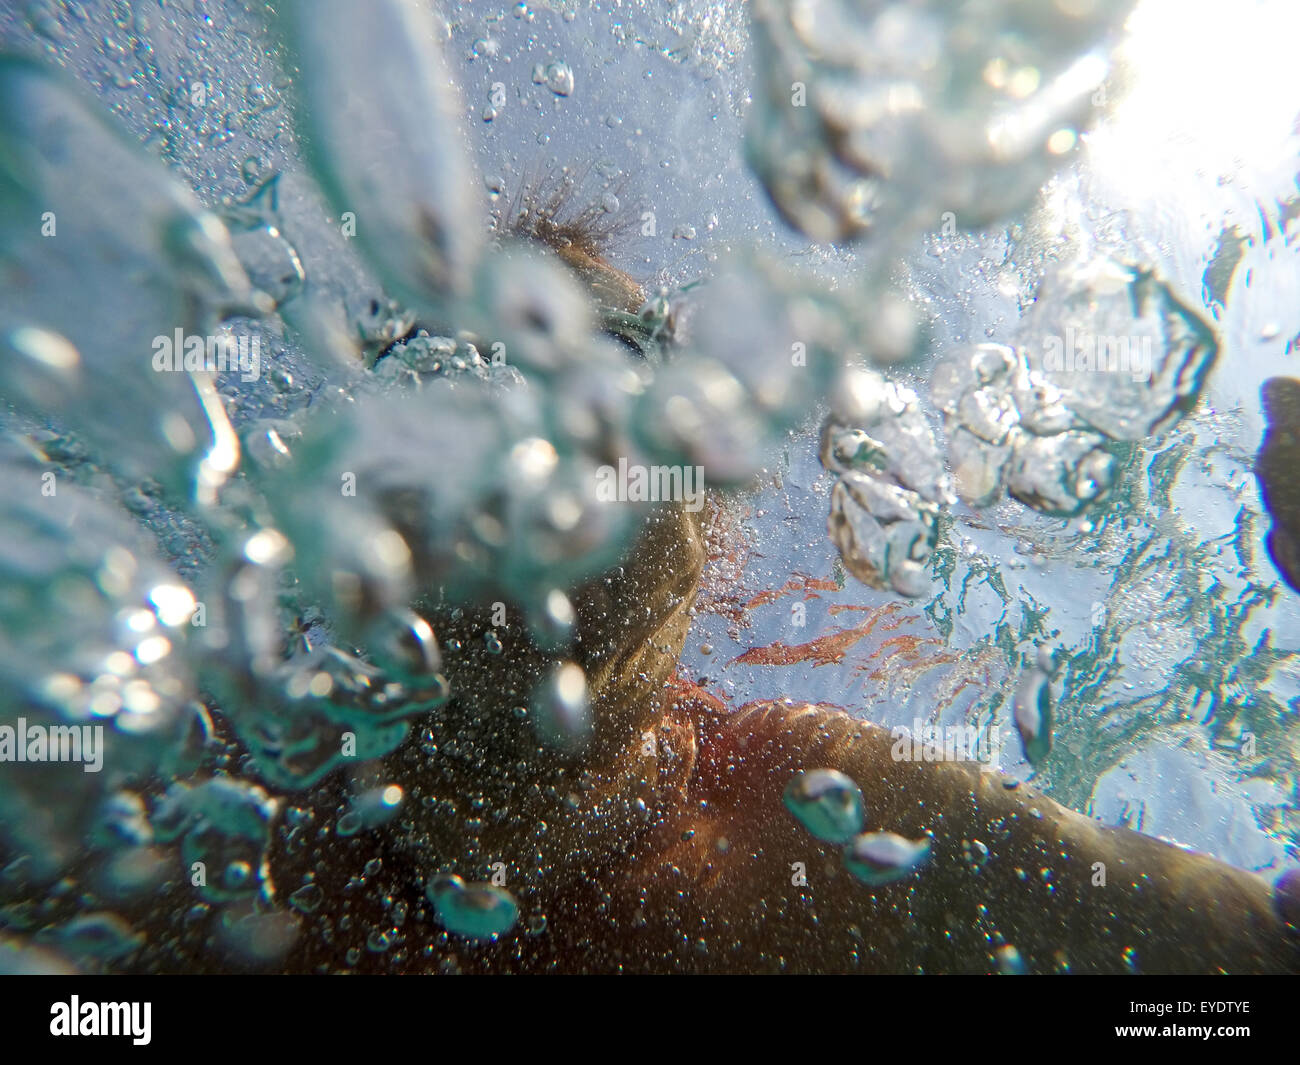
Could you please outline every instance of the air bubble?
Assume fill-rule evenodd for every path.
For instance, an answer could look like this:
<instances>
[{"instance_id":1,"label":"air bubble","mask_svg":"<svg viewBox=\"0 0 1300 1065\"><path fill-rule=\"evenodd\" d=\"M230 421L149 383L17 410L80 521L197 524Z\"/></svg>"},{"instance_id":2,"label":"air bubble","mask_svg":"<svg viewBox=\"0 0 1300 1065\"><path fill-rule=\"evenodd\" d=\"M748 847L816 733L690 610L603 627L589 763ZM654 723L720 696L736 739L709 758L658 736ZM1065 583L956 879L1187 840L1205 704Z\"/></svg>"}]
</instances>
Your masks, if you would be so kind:
<instances>
[{"instance_id":1,"label":"air bubble","mask_svg":"<svg viewBox=\"0 0 1300 1065\"><path fill-rule=\"evenodd\" d=\"M863 798L860 788L850 779L836 770L822 769L798 773L788 784L784 793L785 806L807 830L818 839L830 843L844 843L861 831L864 814Z\"/></svg>"},{"instance_id":2,"label":"air bubble","mask_svg":"<svg viewBox=\"0 0 1300 1065\"><path fill-rule=\"evenodd\" d=\"M929 859L931 846L929 839L909 840L895 833L885 832L863 834L854 838L844 853L844 864L853 876L864 883L875 886L886 884L903 878L914 872Z\"/></svg>"}]
</instances>

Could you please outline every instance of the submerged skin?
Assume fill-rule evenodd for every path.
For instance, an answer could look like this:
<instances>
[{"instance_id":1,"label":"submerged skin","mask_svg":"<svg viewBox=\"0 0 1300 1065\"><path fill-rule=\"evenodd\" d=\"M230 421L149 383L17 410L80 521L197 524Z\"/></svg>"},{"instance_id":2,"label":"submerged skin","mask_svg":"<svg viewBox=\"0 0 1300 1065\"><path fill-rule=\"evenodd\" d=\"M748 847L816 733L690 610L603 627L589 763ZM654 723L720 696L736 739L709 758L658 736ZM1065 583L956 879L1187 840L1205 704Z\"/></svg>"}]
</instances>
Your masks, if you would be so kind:
<instances>
[{"instance_id":1,"label":"submerged skin","mask_svg":"<svg viewBox=\"0 0 1300 1065\"><path fill-rule=\"evenodd\" d=\"M995 949L1004 942L1014 945L1029 972L1275 972L1300 970L1300 947L1273 910L1271 887L1259 877L1124 829L1105 827L1038 794L1004 789L997 777L964 764L892 762L889 733L832 709L767 702L733 714L705 715L701 763L691 791L707 809L684 809L678 822L695 830L689 841L673 840L676 824L667 830L658 849L650 846L631 878L652 884L647 907L673 906L687 927L708 922L710 955L690 967L711 970L852 970L890 972L982 972L996 969ZM869 831L890 830L912 839L933 832L933 856L917 874L885 887L867 887L846 873L834 847L815 842L781 807L782 786L796 771L823 767L838 768L863 786ZM806 862L808 886L791 886L791 862ZM989 849L982 861L962 846L977 839ZM1105 865L1104 887L1099 883L1095 862Z\"/></svg>"},{"instance_id":2,"label":"submerged skin","mask_svg":"<svg viewBox=\"0 0 1300 1065\"><path fill-rule=\"evenodd\" d=\"M965 763L893 762L889 733L831 708L780 700L733 708L675 675L706 557L701 516L669 503L653 509L624 566L572 594L578 621L573 646L563 653L538 649L517 612L500 629L483 609L451 613L419 603L441 639L453 700L414 725L407 741L389 756L295 796L297 829L282 812L268 857L270 909L294 922L280 927L285 949L267 949L261 966L289 972L992 972L1300 972L1299 877L1280 901L1263 878L1125 829L1106 827L1024 787L1009 791L999 776ZM838 768L865 793L865 829L932 839L932 857L920 870L895 883L871 888L850 876L836 847L817 842L785 808L782 793L797 771ZM260 965L247 951L229 949L220 911L195 919L190 885L175 881L129 916L149 936L124 968L140 971L223 971ZM520 922L496 941L467 940L441 930L424 889L441 872L481 882L496 874L520 905ZM542 744L530 715L518 714L549 669L566 656L582 665L591 693L593 732L568 750ZM344 839L334 830L351 794L379 784L403 788L402 812L387 823ZM1273 500L1290 475L1277 434L1261 453L1261 479ZM320 887L320 904L307 913L288 910L285 900L307 882ZM482 637L496 630L504 650L493 654ZM570 264L580 276L602 264L593 259ZM387 929L389 943L377 949L367 936ZM1298 516L1269 504L1277 522ZM609 277L610 286L635 288L630 279Z\"/></svg>"},{"instance_id":3,"label":"submerged skin","mask_svg":"<svg viewBox=\"0 0 1300 1065\"><path fill-rule=\"evenodd\" d=\"M1028 972L1300 972L1300 938L1276 913L1270 885L1257 876L1125 829L1105 827L1026 788L1007 790L998 776L958 763L893 762L888 732L829 708L779 701L731 709L706 692L673 677L705 555L698 519L675 505L657 510L621 575L591 584L577 597L580 619L576 658L588 669L598 724L589 747L567 758L538 747L528 724L510 718L481 750L487 769L428 755L411 742L386 760L383 773L417 796L434 792L461 803L457 816L412 802L413 815L368 835L352 864L383 856L385 891L407 901L414 914L401 959L370 953L345 966L341 947L321 935L328 913L313 915L284 967L301 970L648 972L996 972L998 947L1013 944ZM796 771L836 767L864 790L867 830L934 836L930 862L905 880L872 889L845 871L836 847L816 842L784 808L781 793ZM496 943L446 937L421 902L421 887L440 866L480 880L499 859L525 918ZM548 659L521 638L503 655L448 662L461 695L445 719L449 735L496 720ZM290 892L306 867L330 868L341 882L325 893L335 924L345 895L341 880L356 874L333 842L292 857L281 848L271 860L275 882ZM511 817L470 832L465 801L481 793ZM348 909L362 925L383 918L355 891ZM470 638L482 625L464 617L445 631ZM962 846L979 840L988 856L974 864ZM562 780L557 796L537 795L534 783ZM527 914L546 913L545 929L529 928ZM792 883L795 862L804 863L806 886ZM1097 862L1105 864L1105 884L1097 883Z\"/></svg>"},{"instance_id":4,"label":"submerged skin","mask_svg":"<svg viewBox=\"0 0 1300 1065\"><path fill-rule=\"evenodd\" d=\"M628 275L606 263L593 248L575 242L556 247L556 254L589 288L599 305L632 314L637 314L645 303L645 296L639 285Z\"/></svg>"},{"instance_id":5,"label":"submerged skin","mask_svg":"<svg viewBox=\"0 0 1300 1065\"><path fill-rule=\"evenodd\" d=\"M287 893L310 871L325 888L325 909L308 917L282 967L292 970L531 972L989 972L1300 972L1300 931L1278 915L1290 911L1261 877L1128 830L1106 827L1025 787L1009 791L999 776L962 763L894 762L888 732L834 709L782 700L732 708L675 676L706 554L700 515L665 504L655 509L624 566L573 595L579 623L570 656L584 668L592 697L594 730L586 744L568 752L547 748L517 712L558 656L537 650L514 615L505 630L503 654L483 651L484 613L429 614L445 648L454 701L416 730L437 743L408 742L386 759L373 779L401 784L409 798L402 818L351 842L328 838L294 853L280 845L271 856L273 879ZM782 791L798 770L836 768L857 782L865 796L865 829L933 839L929 863L892 885L869 887L847 873L837 847L817 842L785 808ZM521 907L521 924L495 942L469 941L440 932L421 891L438 871L484 880L495 863ZM344 908L362 928L388 922L396 898L414 915L392 951L345 958L338 930ZM557 244L562 259L595 291L614 290L604 302L630 308L640 300L636 284L575 242ZM385 869L369 892L348 891L358 866L378 855ZM308 802L325 815L343 796L336 782Z\"/></svg>"},{"instance_id":6,"label":"submerged skin","mask_svg":"<svg viewBox=\"0 0 1300 1065\"><path fill-rule=\"evenodd\" d=\"M836 710L785 700L731 708L675 674L705 556L700 519L674 504L656 508L623 568L575 592L579 637L568 654L585 668L592 694L594 729L586 746L565 752L540 744L531 721L514 712L557 656L539 651L512 616L499 655L484 650L487 612L435 617L455 697L415 725L393 754L285 799L271 840L267 903L214 906L203 915L186 877L120 911L144 936L139 951L113 967L127 971L196 972L261 968L289 972L986 972L999 970L999 947L1013 945L1025 972L1297 972L1300 955L1296 900L1252 874L1125 829L1105 827L1024 787L1008 791L999 776L962 763L893 762L888 732ZM847 873L836 847L817 842L785 808L781 795L796 771L837 768L862 787L866 830L933 837L930 862L899 882L870 888ZM440 872L484 882L497 873L520 906L520 922L497 940L469 940L444 932L424 894ZM335 831L350 794L376 784L402 786L405 802L393 820L347 838ZM268 921L263 958L230 944L242 918ZM307 882L321 889L310 913L287 902ZM376 931L389 933L381 950L370 943Z\"/></svg>"},{"instance_id":7,"label":"submerged skin","mask_svg":"<svg viewBox=\"0 0 1300 1065\"><path fill-rule=\"evenodd\" d=\"M649 970L727 971L822 970L979 972L994 968L994 949L1003 942L1015 945L1028 971L1264 972L1300 970L1300 942L1274 912L1271 886L1259 877L1131 831L1103 826L1026 789L1007 790L998 776L958 763L893 762L889 732L829 708L772 701L730 711L707 694L679 688L670 713L693 729L696 754L686 793L667 818L633 847L615 876L630 924L640 924L638 960ZM782 790L796 771L817 768L838 768L863 787L869 831L892 830L912 839L933 832L933 855L919 873L885 887L868 888L845 872L836 848L813 840L783 807ZM962 842L978 840L990 851L977 868L963 856ZM792 862L805 862L807 886L792 885ZM587 958L593 968L611 967L598 947ZM1095 885L1097 861L1105 864L1105 886ZM603 939L618 939L617 922L608 923Z\"/></svg>"}]
</instances>

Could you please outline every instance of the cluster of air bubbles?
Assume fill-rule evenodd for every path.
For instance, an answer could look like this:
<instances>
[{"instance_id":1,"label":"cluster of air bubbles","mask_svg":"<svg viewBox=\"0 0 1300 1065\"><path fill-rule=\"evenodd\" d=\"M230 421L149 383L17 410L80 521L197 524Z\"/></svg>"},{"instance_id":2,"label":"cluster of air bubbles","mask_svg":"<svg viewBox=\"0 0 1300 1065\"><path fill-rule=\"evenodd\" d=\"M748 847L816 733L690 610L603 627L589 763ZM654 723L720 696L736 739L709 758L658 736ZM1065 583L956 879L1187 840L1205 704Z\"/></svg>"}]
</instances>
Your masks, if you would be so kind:
<instances>
[{"instance_id":1,"label":"cluster of air bubbles","mask_svg":"<svg viewBox=\"0 0 1300 1065\"><path fill-rule=\"evenodd\" d=\"M129 514L104 495L11 452L0 460L0 481L7 503L0 515L0 564L6 593L0 609L5 631L13 636L0 653L0 673L11 707L26 707L73 722L106 721L125 734L143 734L168 727L192 693L192 680L182 652L197 603L192 592L153 552Z\"/></svg>"},{"instance_id":2,"label":"cluster of air bubbles","mask_svg":"<svg viewBox=\"0 0 1300 1065\"><path fill-rule=\"evenodd\" d=\"M931 397L944 414L950 460L959 495L971 505L985 507L1000 501L1004 493L1043 513L1073 517L1106 497L1118 471L1113 445L1138 440L1167 430L1195 405L1218 350L1212 330L1149 270L1126 266L1103 257L1060 265L1044 282L1038 298L1023 320L1013 346L986 343L944 359L933 373Z\"/></svg>"},{"instance_id":3,"label":"cluster of air bubbles","mask_svg":"<svg viewBox=\"0 0 1300 1065\"><path fill-rule=\"evenodd\" d=\"M312 785L332 769L356 759L378 758L396 748L406 736L411 718L441 706L450 695L436 638L427 620L409 609L395 606L375 612L358 627L368 658L363 659L329 643L304 638L287 642L278 603L283 570L289 559L288 543L277 531L266 529L247 538L241 551L214 568L210 618L201 643L201 682L220 706L251 757L251 771L276 788L297 789Z\"/></svg>"},{"instance_id":4,"label":"cluster of air bubbles","mask_svg":"<svg viewBox=\"0 0 1300 1065\"><path fill-rule=\"evenodd\" d=\"M647 448L683 463L700 464L709 483L720 487L747 483L766 464L774 446L827 394L850 342L851 316L835 295L813 289L760 255L730 262L718 278L709 281L701 299L665 312L674 314L674 340L688 356L667 363L647 388L636 413L637 435Z\"/></svg>"},{"instance_id":5,"label":"cluster of air bubbles","mask_svg":"<svg viewBox=\"0 0 1300 1065\"><path fill-rule=\"evenodd\" d=\"M389 309L367 342L379 377L419 384L418 394L357 392L324 429L306 431L292 448L277 426L257 441L266 463L312 491L267 491L277 526L300 548L296 571L348 631L369 612L407 602L413 589L438 587L451 603L504 594L532 611L553 589L570 587L613 563L629 541L635 508L596 497L596 474L617 464L699 466L708 486L743 484L760 470L773 445L824 392L845 341L838 311L791 287L763 263L743 263L696 307L696 344L676 337L676 308L668 298L648 302L640 315L604 306L597 315L576 273L599 291L601 274L520 240L481 255L464 231L470 216L449 193L463 164L444 124L445 101L424 61L410 76L413 97L439 121L416 123L412 100L389 101L391 79L367 78L350 62L351 88L320 77L334 52L374 46L386 69L405 69L409 50L380 48L402 21L386 6L374 26L344 10L339 25L287 6L286 32L303 64L301 111L313 129L316 172L338 207L366 218L365 249L389 288L414 310ZM389 116L383 132L369 131L359 140L330 117L344 101ZM572 91L571 68L556 60L538 67L534 79L560 96ZM392 157L382 138L405 140L395 178L375 187L372 172ZM680 356L650 372L669 332ZM441 389L444 376L459 385L480 378L502 390ZM452 316L461 332L416 329L425 316L435 322ZM638 347L646 359L636 362L601 329ZM533 619L534 631L561 632L545 615Z\"/></svg>"},{"instance_id":6,"label":"cluster of air bubbles","mask_svg":"<svg viewBox=\"0 0 1300 1065\"><path fill-rule=\"evenodd\" d=\"M268 497L277 525L297 547L296 570L306 589L320 601L332 603L345 630L358 633L374 613L408 603L416 589L440 588L449 602L509 596L540 603L555 586L568 587L610 565L618 557L630 528L630 510L598 499L595 461L578 449L558 450L535 391L516 390L500 395L438 379L418 391L364 393L329 417L319 419L305 434L292 465L281 475L292 479L294 490L268 482Z\"/></svg>"},{"instance_id":7,"label":"cluster of air bubbles","mask_svg":"<svg viewBox=\"0 0 1300 1065\"><path fill-rule=\"evenodd\" d=\"M404 683L380 668L333 646L324 645L295 654L267 676L259 677L250 703L248 693L216 676L211 685L215 694L227 695L222 705L229 706L228 716L253 759L252 770L274 786L291 789L309 786L333 769L357 759L379 758L396 748L408 734L409 720L446 702L450 690L441 674L432 674L421 684Z\"/></svg>"},{"instance_id":8,"label":"cluster of air bubbles","mask_svg":"<svg viewBox=\"0 0 1300 1065\"><path fill-rule=\"evenodd\" d=\"M795 6L764 0L752 6L759 86L747 145L751 162L787 221L816 240L841 241L881 227L952 212L967 226L982 226L1026 204L1076 143L1078 130L1092 111L1109 70L1107 49L1133 5L1132 0L1101 0L1097 3L1028 5L1010 0L974 7L938 2L815 0Z\"/></svg>"},{"instance_id":9,"label":"cluster of air bubbles","mask_svg":"<svg viewBox=\"0 0 1300 1065\"><path fill-rule=\"evenodd\" d=\"M1051 515L1073 516L1107 495L1114 481L1118 465L1101 434L1079 427L1054 387L1030 371L1021 353L1005 345L982 344L970 352L948 357L936 368L932 381L932 399L944 412L950 459L958 492L965 502L982 508L995 504L1006 494L1035 509Z\"/></svg>"},{"instance_id":10,"label":"cluster of air bubbles","mask_svg":"<svg viewBox=\"0 0 1300 1065\"><path fill-rule=\"evenodd\" d=\"M39 876L48 875L76 853L95 807L106 797L109 778L188 769L186 735L194 723L192 663L185 653L196 603L193 593L157 555L134 521L107 493L82 486L6 446L0 465L0 490L6 502L0 513L0 627L7 635L0 652L0 700L7 709L3 736L6 786L0 794L0 834L14 853L33 855Z\"/></svg>"},{"instance_id":11,"label":"cluster of air bubbles","mask_svg":"<svg viewBox=\"0 0 1300 1065\"><path fill-rule=\"evenodd\" d=\"M251 897L269 888L268 851L272 821L276 812L276 803L262 788L232 778L215 777L193 786L176 781L156 806L151 821L157 839L164 844L179 840L184 872L199 896L210 901L222 902Z\"/></svg>"},{"instance_id":12,"label":"cluster of air bubbles","mask_svg":"<svg viewBox=\"0 0 1300 1065\"><path fill-rule=\"evenodd\" d=\"M394 343L375 367L377 376L419 383L430 378L440 376L452 377L465 375L486 381L491 377L491 363L468 337L431 336L426 330L421 329L414 335Z\"/></svg>"},{"instance_id":13,"label":"cluster of air bubbles","mask_svg":"<svg viewBox=\"0 0 1300 1065\"><path fill-rule=\"evenodd\" d=\"M847 569L866 584L913 596L923 594L928 584L926 569L937 542L939 509L954 498L935 438L912 389L887 380L873 370L857 367L846 370L836 391L832 409L822 427L821 458L824 466L839 477L832 489L829 531Z\"/></svg>"},{"instance_id":14,"label":"cluster of air bubbles","mask_svg":"<svg viewBox=\"0 0 1300 1065\"><path fill-rule=\"evenodd\" d=\"M68 420L126 476L155 475L171 488L187 488L194 462L209 446L207 479L215 484L233 469L232 456L219 453L226 416L192 380L187 365L205 369L218 353L208 349L218 321L228 313L258 314L270 309L269 298L253 290L220 220L200 208L194 195L156 162L123 139L53 75L25 60L4 56L0 60L0 137L10 146L0 211L6 260L23 263L23 269L6 271L6 298L0 306L0 389L17 408L39 418L56 414ZM133 313L122 314L123 279L129 279ZM95 193L88 196L85 184L88 174L99 175ZM60 232L59 226L75 226L75 235Z\"/></svg>"},{"instance_id":15,"label":"cluster of air bubbles","mask_svg":"<svg viewBox=\"0 0 1300 1065\"><path fill-rule=\"evenodd\" d=\"M956 497L973 507L990 507L1008 495L1044 515L1077 516L1108 497L1118 472L1117 446L1165 431L1195 405L1218 350L1212 330L1149 270L1089 255L1054 266L1010 345L986 343L944 357L932 372L930 398L944 418L946 466L915 394L867 369L850 369L842 379L822 433L822 463L839 478L832 491L830 531L848 570L868 584L915 596L925 592L924 568L936 545L938 513Z\"/></svg>"},{"instance_id":16,"label":"cluster of air bubbles","mask_svg":"<svg viewBox=\"0 0 1300 1065\"><path fill-rule=\"evenodd\" d=\"M861 790L855 782L838 770L816 769L798 772L787 784L783 798L786 808L811 835L822 842L844 846L842 857L846 869L859 881L875 887L909 876L928 860L931 848L929 837L914 841L891 832L864 832L865 806Z\"/></svg>"},{"instance_id":17,"label":"cluster of air bubbles","mask_svg":"<svg viewBox=\"0 0 1300 1065\"><path fill-rule=\"evenodd\" d=\"M1014 344L1024 351L1031 371L1040 375L1078 422L1114 441L1135 441L1166 432L1194 407L1217 358L1218 346L1211 326L1148 267L1118 261L1103 254L1084 252L1077 258L1057 265L1041 283L1037 297L1022 319Z\"/></svg>"}]
</instances>

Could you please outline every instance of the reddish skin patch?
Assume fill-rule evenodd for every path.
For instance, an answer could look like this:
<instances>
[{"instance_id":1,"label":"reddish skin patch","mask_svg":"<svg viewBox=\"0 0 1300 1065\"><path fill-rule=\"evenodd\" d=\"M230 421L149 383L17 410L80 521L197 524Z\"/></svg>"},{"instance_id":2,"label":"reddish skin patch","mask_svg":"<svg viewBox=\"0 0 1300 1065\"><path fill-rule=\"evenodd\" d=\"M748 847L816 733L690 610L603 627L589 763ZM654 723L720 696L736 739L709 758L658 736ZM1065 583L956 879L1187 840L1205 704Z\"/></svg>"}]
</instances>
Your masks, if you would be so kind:
<instances>
[{"instance_id":1,"label":"reddish skin patch","mask_svg":"<svg viewBox=\"0 0 1300 1065\"><path fill-rule=\"evenodd\" d=\"M874 613L859 625L837 631L800 645L786 645L778 641L769 645L750 649L727 664L792 665L811 660L815 666L841 663L849 649L870 634L892 614L897 604L892 604ZM891 625L884 625L884 632L901 626L907 619L899 618ZM897 639L916 640L920 637L898 637Z\"/></svg>"},{"instance_id":2,"label":"reddish skin patch","mask_svg":"<svg viewBox=\"0 0 1300 1065\"><path fill-rule=\"evenodd\" d=\"M867 680L882 681L890 679L890 666L882 665L874 667L864 664L854 667L856 671L862 673ZM938 655L929 660L932 667L952 664L960 660L958 655ZM954 696L972 683L971 681L965 681L953 692ZM913 661L918 660L914 656Z\"/></svg>"},{"instance_id":3,"label":"reddish skin patch","mask_svg":"<svg viewBox=\"0 0 1300 1065\"><path fill-rule=\"evenodd\" d=\"M744 604L745 609L752 609L756 607L770 604L794 592L804 591L803 600L818 598L817 591L836 591L839 587L833 579L817 578L797 573L787 581L782 588L759 593Z\"/></svg>"},{"instance_id":4,"label":"reddish skin patch","mask_svg":"<svg viewBox=\"0 0 1300 1065\"><path fill-rule=\"evenodd\" d=\"M712 739L710 758L715 762L729 753L730 744L744 735L743 730L727 729L728 725L738 722L774 704L772 699L757 699L749 701L737 707L678 672L665 683L669 698L664 717L675 721L690 720L700 737ZM827 710L837 711L852 716L851 709L838 704L822 702L816 705Z\"/></svg>"},{"instance_id":5,"label":"reddish skin patch","mask_svg":"<svg viewBox=\"0 0 1300 1065\"><path fill-rule=\"evenodd\" d=\"M750 739L745 729L731 727L747 720L764 721L761 711L775 703L770 699L755 699L736 707L724 699L709 691L679 672L664 683L669 696L665 717L676 721L691 720L702 745L706 745L708 761L714 765L740 752L736 747L738 743L742 745ZM836 711L852 716L852 712L846 707L831 703L818 703L826 711Z\"/></svg>"},{"instance_id":6,"label":"reddish skin patch","mask_svg":"<svg viewBox=\"0 0 1300 1065\"><path fill-rule=\"evenodd\" d=\"M637 843L605 896L615 915L571 931L572 949L592 952L597 968L608 969L621 921L637 921L636 951L618 953L619 969L719 972L989 972L988 928L1014 928L1017 947L1033 971L1124 972L1122 944L1138 942L1145 969L1153 972L1296 971L1296 941L1287 939L1268 885L1258 877L1126 830L1105 827L1024 788L1012 792L967 764L893 762L889 732L819 705L758 700L729 712L726 703L679 676L667 683L697 728L695 763L680 806ZM932 831L935 855L918 874L878 888L862 885L845 872L838 849L813 840L784 808L782 791L795 772L813 767L838 769L863 785L873 826L914 838ZM959 840L989 839L990 860L978 877L961 857ZM1052 891L1017 872L1050 864ZM1094 861L1103 861L1113 874L1105 892L1094 887ZM794 861L806 863L807 884L791 880ZM954 915L979 912L979 920L960 920Z\"/></svg>"},{"instance_id":7,"label":"reddish skin patch","mask_svg":"<svg viewBox=\"0 0 1300 1065\"><path fill-rule=\"evenodd\" d=\"M833 604L828 607L828 613L833 616L842 613L852 611L871 613L888 614L896 612L902 607L899 603L891 602L882 607L859 604ZM920 620L918 615L908 615L898 619L885 629L896 628L906 621Z\"/></svg>"},{"instance_id":8,"label":"reddish skin patch","mask_svg":"<svg viewBox=\"0 0 1300 1065\"><path fill-rule=\"evenodd\" d=\"M720 698L680 673L671 676L665 686L670 693L671 705L674 711L682 710L697 714L717 713L724 714L728 712L728 705Z\"/></svg>"},{"instance_id":9,"label":"reddish skin patch","mask_svg":"<svg viewBox=\"0 0 1300 1065\"><path fill-rule=\"evenodd\" d=\"M892 655L895 650L913 660L917 660L930 648L943 648L943 641L911 634L901 634L882 642L879 648L868 657L875 658L881 655ZM929 656L931 661L940 662L946 660L956 660L956 656L939 654Z\"/></svg>"}]
</instances>

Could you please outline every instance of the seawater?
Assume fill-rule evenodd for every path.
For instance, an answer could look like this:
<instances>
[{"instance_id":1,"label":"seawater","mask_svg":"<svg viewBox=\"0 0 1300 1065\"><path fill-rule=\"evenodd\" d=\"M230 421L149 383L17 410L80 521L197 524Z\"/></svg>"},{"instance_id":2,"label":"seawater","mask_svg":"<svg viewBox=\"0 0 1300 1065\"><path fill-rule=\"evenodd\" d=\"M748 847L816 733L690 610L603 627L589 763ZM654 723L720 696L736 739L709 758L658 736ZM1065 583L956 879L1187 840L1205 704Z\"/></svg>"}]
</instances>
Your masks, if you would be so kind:
<instances>
[{"instance_id":1,"label":"seawater","mask_svg":"<svg viewBox=\"0 0 1300 1065\"><path fill-rule=\"evenodd\" d=\"M329 819L342 838L400 822L406 802L468 810L465 854L445 857L429 898L451 933L504 936L522 919L504 868L467 887L455 869L491 857L477 842L511 819L478 721L448 741L446 658L476 654L426 621L501 606L542 645L566 648L575 585L620 566L634 534L633 491L590 497L601 470L678 469L730 494L709 511L711 558L680 672L730 705L779 696L833 704L878 724L976 730L998 737L998 769L1072 807L1271 875L1296 864L1296 609L1260 546L1267 526L1251 475L1261 380L1285 367L1297 270L1286 229L1295 212L1293 158L1251 127L1243 165L1214 138L1232 139L1232 112L1208 130L1191 106L1152 151L1181 159L1189 137L1231 180L1179 179L1172 208L1124 168L1152 92L1139 78L1128 102L1095 102L1106 118L1086 151L1068 159L1105 72L1079 67L1065 37L1043 39L1037 58L1069 138L1044 131L1048 154L972 154L937 136L888 167L819 139L777 65L756 69L752 48L819 46L771 14L748 31L740 4L717 21L687 4L668 27L640 6L641 35L619 25L611 49L650 48L653 92L575 44L599 12L488 20L470 11L431 14L432 37L471 106L445 97L416 39L404 38L406 80L371 79L387 22L351 39L287 17L273 26L231 4L232 31L191 52L185 12L82 21L40 4L0 20L0 40L31 62L4 61L7 96L63 121L55 149L11 112L34 184L0 188L9 261L35 265L29 291L4 303L8 449L4 456L6 695L40 705L55 720L106 722L104 785L10 778L3 790L8 928L76 964L113 968L138 950L141 934L112 910L167 880L166 847L176 846L192 876L196 923L218 908L231 967L274 962L292 934L267 897L267 848L305 846ZM637 362L615 341L577 279L542 253L498 254L487 223L494 188L523 185L528 168L588 167L632 225L622 260L663 292L627 330L646 341ZM494 782L479 795L411 796L369 769L346 781L332 810L298 797L415 739ZM586 742L592 723L584 679L561 661L537 690L518 692L518 720L558 751ZM34 916L21 900L74 859L82 829L98 841L102 897L94 912ZM515 107L476 99L503 52L529 56L539 24L560 51ZM195 389L187 373L149 374L153 337L250 353ZM1052 705L1051 753L1030 765L1013 718L1027 677ZM1009 72L939 64L977 107L994 107ZM1141 370L1053 358L1084 334L1141 356ZM395 912L351 949L386 955L407 918ZM279 45L316 58L298 85L285 79ZM320 906L316 882L280 886L301 914ZM801 146L843 180L819 182L797 167ZM821 118L852 124L862 112L826 95ZM1118 41L1119 3L1083 43ZM1220 92L1245 109L1256 96L1224 73ZM1139 50L1163 8L1149 2L1130 46ZM857 89L869 98L871 72L840 56ZM67 823L47 836L36 813L49 802ZM493 621L481 651L496 655L509 625ZM391 161L380 175L349 163L371 151ZM569 803L540 773L528 785ZM43 194L60 203L39 233Z\"/></svg>"}]
</instances>

